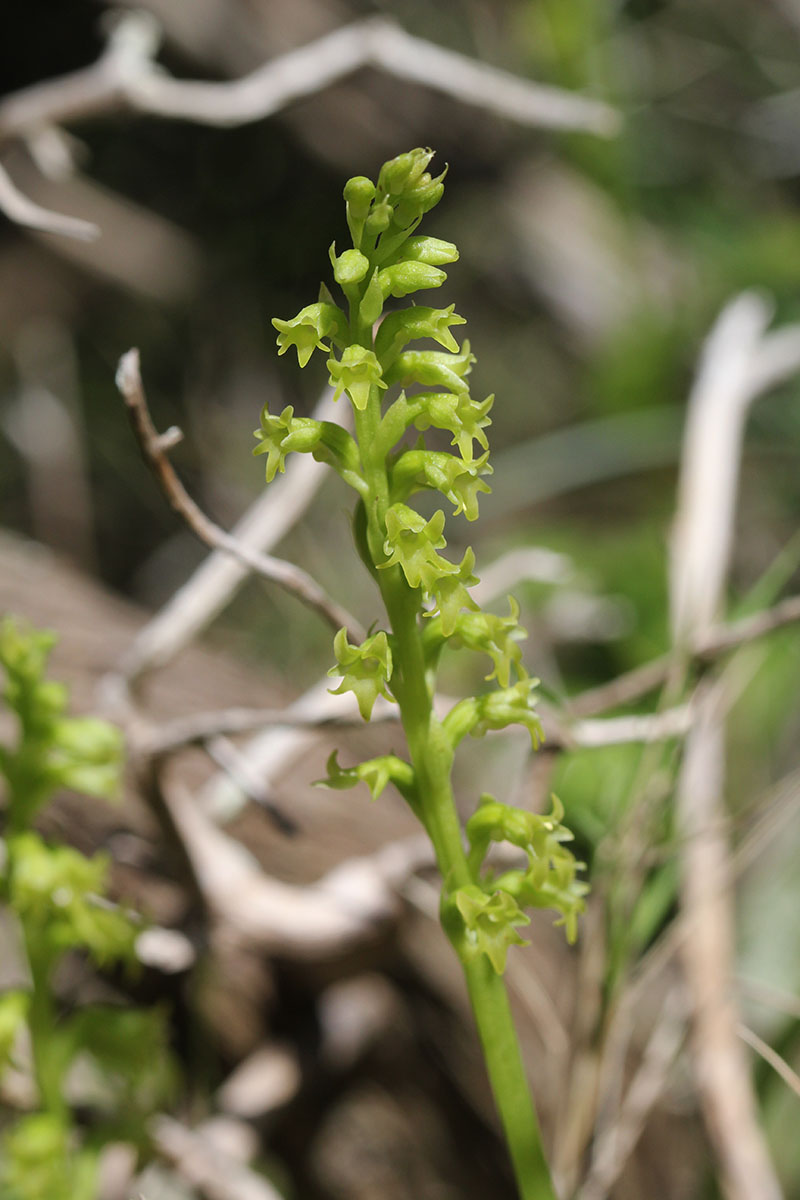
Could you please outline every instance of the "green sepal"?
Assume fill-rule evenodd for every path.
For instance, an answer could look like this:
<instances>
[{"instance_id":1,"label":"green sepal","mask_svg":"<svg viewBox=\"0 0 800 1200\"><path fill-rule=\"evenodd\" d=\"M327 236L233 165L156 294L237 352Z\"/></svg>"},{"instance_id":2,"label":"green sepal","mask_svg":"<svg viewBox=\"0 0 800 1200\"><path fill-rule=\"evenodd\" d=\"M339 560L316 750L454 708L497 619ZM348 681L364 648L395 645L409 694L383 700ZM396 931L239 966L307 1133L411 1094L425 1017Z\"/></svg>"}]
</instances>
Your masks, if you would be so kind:
<instances>
[{"instance_id":1,"label":"green sepal","mask_svg":"<svg viewBox=\"0 0 800 1200\"><path fill-rule=\"evenodd\" d=\"M378 569L386 569L395 565L400 566L410 587L431 592L437 581L444 575L457 574L459 567L443 558L435 552L447 544L442 534L445 518L442 510L437 510L429 521L403 503L395 503L387 510L386 519L387 537L383 549L389 557L385 563L378 564Z\"/></svg>"},{"instance_id":2,"label":"green sepal","mask_svg":"<svg viewBox=\"0 0 800 1200\"><path fill-rule=\"evenodd\" d=\"M486 693L477 697L471 697L457 703L444 718L443 725L454 747L468 734L474 737L480 737L490 730L500 730L516 723L525 726L530 733L533 749L536 750L544 739L544 733L538 716L533 706L533 693L539 682L536 678L523 678L510 687Z\"/></svg>"},{"instance_id":3,"label":"green sepal","mask_svg":"<svg viewBox=\"0 0 800 1200\"><path fill-rule=\"evenodd\" d=\"M449 920L443 911L443 921L462 959L467 961L485 953L497 975L502 975L505 969L509 946L529 944L517 931L515 927L529 924L530 920L510 894L499 889L488 895L479 885L467 885L451 893L447 900ZM461 929L454 918L455 911L461 917Z\"/></svg>"},{"instance_id":4,"label":"green sepal","mask_svg":"<svg viewBox=\"0 0 800 1200\"><path fill-rule=\"evenodd\" d=\"M368 402L371 387L376 386L384 390L387 386L382 378L380 363L373 352L359 345L350 345L344 350L341 361L332 356L327 363L330 375L329 384L335 388L334 401L346 391L355 408L363 412Z\"/></svg>"},{"instance_id":5,"label":"green sepal","mask_svg":"<svg viewBox=\"0 0 800 1200\"><path fill-rule=\"evenodd\" d=\"M338 663L327 672L329 676L342 676L341 683L336 689L329 689L330 694L337 695L351 691L355 694L362 719L369 721L376 698L380 695L389 700L393 699L386 687L393 670L392 654L386 632L382 631L368 638L360 646L354 646L349 643L346 630L342 628L336 633L333 649Z\"/></svg>"},{"instance_id":6,"label":"green sepal","mask_svg":"<svg viewBox=\"0 0 800 1200\"><path fill-rule=\"evenodd\" d=\"M496 677L502 688L510 686L510 673L513 665L519 678L526 678L526 673L521 662L522 652L518 642L527 636L526 631L518 625L519 606L514 598L509 596L509 617L503 617L482 611L462 613L457 618L454 636L470 649L487 653L495 666L492 672L486 676L487 681Z\"/></svg>"},{"instance_id":7,"label":"green sepal","mask_svg":"<svg viewBox=\"0 0 800 1200\"><path fill-rule=\"evenodd\" d=\"M413 767L407 762L392 754L377 757L348 768L342 768L338 762L338 751L334 751L327 760L326 768L327 774L326 778L315 782L315 786L320 786L335 789L348 789L356 786L362 782L368 786L373 799L377 800L389 782L392 782L406 799L412 799L416 793L416 781Z\"/></svg>"},{"instance_id":8,"label":"green sepal","mask_svg":"<svg viewBox=\"0 0 800 1200\"><path fill-rule=\"evenodd\" d=\"M467 821L466 832L470 843L469 866L474 875L478 875L491 842L509 842L525 852L528 862L526 870L513 870L487 880L486 886L506 892L522 907L553 908L562 914L556 924L565 926L568 941L574 942L577 931L577 918L584 909L588 886L577 878L578 871L584 867L564 844L574 837L561 822L564 815L563 806L556 796L552 796L552 811L548 814L537 814L500 803L485 793L476 812Z\"/></svg>"},{"instance_id":9,"label":"green sepal","mask_svg":"<svg viewBox=\"0 0 800 1200\"><path fill-rule=\"evenodd\" d=\"M488 450L480 459L467 463L451 454L417 448L402 453L392 469L392 496L403 500L414 491L426 487L433 488L439 491L454 504L454 516L463 513L469 522L478 519L478 495L492 490L480 476L493 473L488 461Z\"/></svg>"},{"instance_id":10,"label":"green sepal","mask_svg":"<svg viewBox=\"0 0 800 1200\"><path fill-rule=\"evenodd\" d=\"M383 310L385 295L380 281L378 269L376 267L365 290L359 306L359 321L363 324L371 326L379 319Z\"/></svg>"},{"instance_id":11,"label":"green sepal","mask_svg":"<svg viewBox=\"0 0 800 1200\"><path fill-rule=\"evenodd\" d=\"M458 344L450 331L450 326L465 324L465 319L454 312L454 304L445 309L417 306L399 310L388 315L380 325L375 340L375 351L385 371L408 342L421 338L431 338L451 352L458 353Z\"/></svg>"},{"instance_id":12,"label":"green sepal","mask_svg":"<svg viewBox=\"0 0 800 1200\"><path fill-rule=\"evenodd\" d=\"M445 388L457 393L469 391L464 378L471 370L472 363L476 361L470 350L469 340L465 340L461 352L457 354L433 351L406 351L400 354L386 373L386 384L399 383L405 387L415 384Z\"/></svg>"},{"instance_id":13,"label":"green sepal","mask_svg":"<svg viewBox=\"0 0 800 1200\"><path fill-rule=\"evenodd\" d=\"M278 352L281 356L293 345L296 349L300 368L306 365L316 348L330 351L330 347L323 339L332 338L335 343L341 344L347 335L347 321L343 312L333 303L326 288L326 298L301 310L295 317L288 321L278 318L272 318L272 324L278 331Z\"/></svg>"}]
</instances>

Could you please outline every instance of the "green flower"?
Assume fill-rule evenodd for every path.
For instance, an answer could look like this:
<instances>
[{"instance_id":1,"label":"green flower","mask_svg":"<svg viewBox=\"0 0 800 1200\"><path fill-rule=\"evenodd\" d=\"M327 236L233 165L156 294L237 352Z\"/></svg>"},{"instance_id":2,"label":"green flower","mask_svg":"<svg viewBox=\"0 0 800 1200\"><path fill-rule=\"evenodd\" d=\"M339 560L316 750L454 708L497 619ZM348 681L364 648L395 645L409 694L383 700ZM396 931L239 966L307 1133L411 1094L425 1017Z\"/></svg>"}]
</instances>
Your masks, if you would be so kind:
<instances>
[{"instance_id":1,"label":"green flower","mask_svg":"<svg viewBox=\"0 0 800 1200\"><path fill-rule=\"evenodd\" d=\"M413 423L418 430L424 431L431 427L450 431L454 435L451 444L457 446L464 461L469 463L473 462L473 441L477 440L483 450L487 452L489 445L484 429L492 424L488 415L494 400L493 394L481 403L474 401L467 392L462 390L456 393L448 392L425 393L413 397L411 404L415 413Z\"/></svg>"},{"instance_id":2,"label":"green flower","mask_svg":"<svg viewBox=\"0 0 800 1200\"><path fill-rule=\"evenodd\" d=\"M384 389L388 386L382 379L380 363L373 352L359 345L350 345L344 350L341 360L331 357L327 363L330 374L330 384L335 387L334 400L338 399L343 391L347 392L354 406L359 410L365 410L369 398L370 388L374 385Z\"/></svg>"},{"instance_id":3,"label":"green flower","mask_svg":"<svg viewBox=\"0 0 800 1200\"><path fill-rule=\"evenodd\" d=\"M387 562L377 565L381 570L396 565L400 566L410 587L415 588L421 587L430 593L440 577L459 573L459 568L435 553L447 544L442 534L445 519L443 511L438 510L429 521L404 504L396 503L389 508L386 517L387 537L384 546L385 553L390 556Z\"/></svg>"},{"instance_id":4,"label":"green flower","mask_svg":"<svg viewBox=\"0 0 800 1200\"><path fill-rule=\"evenodd\" d=\"M299 364L301 368L307 364L314 350L318 348L329 351L330 347L322 339L330 337L340 340L347 334L347 323L343 313L336 305L323 301L305 307L292 319L288 321L277 318L272 318L272 324L278 331L278 352L281 356L292 346L296 347Z\"/></svg>"},{"instance_id":5,"label":"green flower","mask_svg":"<svg viewBox=\"0 0 800 1200\"><path fill-rule=\"evenodd\" d=\"M475 359L471 353L469 341L465 340L460 355L433 351L407 351L399 355L386 374L387 384L399 383L405 386L415 384L445 388L457 393L469 391L464 378L471 370L471 366Z\"/></svg>"},{"instance_id":6,"label":"green flower","mask_svg":"<svg viewBox=\"0 0 800 1200\"><path fill-rule=\"evenodd\" d=\"M511 666L515 668L519 676L526 676L521 664L522 652L518 642L527 636L525 630L518 625L519 606L513 597L509 597L509 616L504 618L493 614L481 612L463 613L458 617L455 633L469 648L487 653L493 661L494 669L486 678L491 679L496 677L503 688L509 687Z\"/></svg>"},{"instance_id":7,"label":"green flower","mask_svg":"<svg viewBox=\"0 0 800 1200\"><path fill-rule=\"evenodd\" d=\"M410 764L392 754L385 755L368 760L353 767L343 768L338 764L338 752L334 751L326 762L327 776L324 780L318 781L318 785L336 789L349 789L361 782L367 783L374 800L378 798L389 782L393 782L400 792L406 797L415 790L415 777L413 769Z\"/></svg>"},{"instance_id":8,"label":"green flower","mask_svg":"<svg viewBox=\"0 0 800 1200\"><path fill-rule=\"evenodd\" d=\"M470 844L469 865L475 875L479 872L491 842L509 842L524 851L528 860L527 869L509 871L491 880L491 886L506 892L522 907L552 908L562 914L557 924L566 926L567 941L574 942L577 931L577 918L584 909L588 886L576 876L583 866L563 843L572 840L573 835L561 822L565 810L556 796L552 797L553 808L549 814L537 814L505 805L486 794L481 797L480 805L467 823L466 832Z\"/></svg>"},{"instance_id":9,"label":"green flower","mask_svg":"<svg viewBox=\"0 0 800 1200\"><path fill-rule=\"evenodd\" d=\"M488 493L492 490L479 476L493 473L488 463L488 451L478 460L468 463L448 453L424 450L424 442L420 439L421 447L404 452L395 464L392 474L393 494L405 497L418 488L428 487L437 489L454 504L454 516L462 512L471 522L478 517L478 493Z\"/></svg>"},{"instance_id":10,"label":"green flower","mask_svg":"<svg viewBox=\"0 0 800 1200\"><path fill-rule=\"evenodd\" d=\"M433 617L437 612L440 617L442 632L447 637L451 636L455 630L459 615L464 608L479 612L479 607L469 593L467 589L480 581L473 573L475 558L473 551L468 547L458 568L457 573L440 577L433 585L431 591L436 604L434 609L423 613L423 617Z\"/></svg>"},{"instance_id":11,"label":"green flower","mask_svg":"<svg viewBox=\"0 0 800 1200\"><path fill-rule=\"evenodd\" d=\"M399 310L388 315L380 325L375 342L375 350L385 369L408 342L421 338L431 338L451 352L458 353L458 344L450 331L450 326L465 324L465 319L454 312L454 304L445 309L417 306Z\"/></svg>"},{"instance_id":12,"label":"green flower","mask_svg":"<svg viewBox=\"0 0 800 1200\"><path fill-rule=\"evenodd\" d=\"M8 882L10 903L25 925L28 942L43 947L49 959L70 947L85 948L100 965L131 957L136 930L123 911L103 905L98 899L106 894L109 866L108 856L99 854L89 859L68 846L47 846L36 833L23 833L8 839L8 851L11 868Z\"/></svg>"},{"instance_id":13,"label":"green flower","mask_svg":"<svg viewBox=\"0 0 800 1200\"><path fill-rule=\"evenodd\" d=\"M361 715L364 720L369 720L377 696L393 699L386 689L386 685L392 674L393 665L391 651L386 633L382 631L367 639L360 646L353 646L348 642L346 630L341 628L334 639L334 650L338 664L327 672L329 676L341 675L342 679L338 688L328 690L336 696L351 690L355 695Z\"/></svg>"},{"instance_id":14,"label":"green flower","mask_svg":"<svg viewBox=\"0 0 800 1200\"><path fill-rule=\"evenodd\" d=\"M512 686L465 699L454 706L443 721L454 748L467 733L479 738L489 730L500 730L514 724L520 724L526 727L530 733L534 751L545 738L540 720L533 706L532 694L539 681L532 678L523 678Z\"/></svg>"},{"instance_id":15,"label":"green flower","mask_svg":"<svg viewBox=\"0 0 800 1200\"><path fill-rule=\"evenodd\" d=\"M283 473L285 469L285 456L292 451L312 451L318 444L322 435L321 423L309 418L293 418L294 406L286 406L279 416L271 415L266 404L261 412L261 428L253 434L260 443L253 451L254 456L267 454L266 473L266 482L271 482L277 472Z\"/></svg>"},{"instance_id":16,"label":"green flower","mask_svg":"<svg viewBox=\"0 0 800 1200\"><path fill-rule=\"evenodd\" d=\"M511 945L525 945L530 944L519 935L515 927L530 924L530 918L526 916L512 896L500 889L489 896L477 884L460 888L453 894L452 899L464 923L464 941L461 951L469 958L483 953L488 957L496 973L500 975L504 972L508 950Z\"/></svg>"}]
</instances>

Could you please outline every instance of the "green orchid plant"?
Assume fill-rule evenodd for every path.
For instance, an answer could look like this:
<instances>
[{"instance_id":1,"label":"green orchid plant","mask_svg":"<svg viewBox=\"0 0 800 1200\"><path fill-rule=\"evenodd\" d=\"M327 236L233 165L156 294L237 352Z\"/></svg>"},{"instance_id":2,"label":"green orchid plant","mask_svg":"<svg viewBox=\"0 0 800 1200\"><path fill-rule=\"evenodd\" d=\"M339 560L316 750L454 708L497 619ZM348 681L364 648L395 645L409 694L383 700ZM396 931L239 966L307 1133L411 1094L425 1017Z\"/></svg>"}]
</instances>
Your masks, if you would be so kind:
<instances>
[{"instance_id":1,"label":"green orchid plant","mask_svg":"<svg viewBox=\"0 0 800 1200\"><path fill-rule=\"evenodd\" d=\"M31 1112L3 1126L0 1136L0 1200L93 1200L97 1193L97 1167L103 1146L114 1140L145 1141L145 1118L168 1092L171 1074L162 1012L95 1004L67 1013L60 1010L54 978L67 953L79 953L102 969L132 963L140 923L124 909L107 901L110 861L103 853L89 858L70 846L47 841L32 827L37 816L58 790L67 789L110 800L118 792L122 757L121 731L98 718L67 716L67 689L44 676L54 639L50 633L28 629L7 618L0 623L0 697L16 725L15 737L0 746L0 792L4 800L5 833L0 849L0 905L17 930L27 981L0 993L0 1079L9 1071L30 1072L37 1101ZM96 1081L97 1109L78 1123L67 1098L74 1069Z\"/></svg>"},{"instance_id":2,"label":"green orchid plant","mask_svg":"<svg viewBox=\"0 0 800 1200\"><path fill-rule=\"evenodd\" d=\"M459 564L445 557L445 512L439 508L428 520L410 504L420 491L438 491L467 522L477 520L480 496L490 490L488 429L493 396L474 401L467 381L475 359L466 340L460 347L452 330L466 322L454 310L413 304L384 311L389 302L442 286L458 252L453 243L415 234L422 220L443 196L445 173L430 175L431 150L417 148L382 165L376 182L356 176L343 189L352 248L330 252L333 277L343 296L342 307L323 283L318 300L290 320L274 319L280 355L294 347L301 368L323 349L335 398L346 395L354 409L355 437L333 423L295 417L291 406L275 417L264 407L254 453L267 455L267 481L283 470L287 452L304 451L329 464L358 495L354 526L356 546L382 597L388 624L354 647L342 629L334 641L336 694L352 690L367 721L379 696L397 703L407 742L407 758L388 754L353 767L341 767L335 754L329 760L327 786L344 789L365 782L375 797L392 782L429 833L442 875L441 914L443 926L461 962L522 1200L554 1200L554 1192L508 1006L503 975L510 946L526 944L517 930L530 923L525 908L553 907L572 941L586 894L557 799L547 816L520 810L485 795L463 829L454 802L451 778L456 751L463 738L518 724L528 729L535 750L543 734L534 707L536 684L523 667L518 605L511 597L506 617L482 611L468 590L476 583L474 553L468 548ZM437 669L444 649L463 649L487 656L499 688L459 701L442 720L434 710ZM486 860L492 844L500 841L518 848L522 865L497 873ZM450 435L451 452L428 449L424 434L433 428ZM435 342L437 350L414 345Z\"/></svg>"}]
</instances>

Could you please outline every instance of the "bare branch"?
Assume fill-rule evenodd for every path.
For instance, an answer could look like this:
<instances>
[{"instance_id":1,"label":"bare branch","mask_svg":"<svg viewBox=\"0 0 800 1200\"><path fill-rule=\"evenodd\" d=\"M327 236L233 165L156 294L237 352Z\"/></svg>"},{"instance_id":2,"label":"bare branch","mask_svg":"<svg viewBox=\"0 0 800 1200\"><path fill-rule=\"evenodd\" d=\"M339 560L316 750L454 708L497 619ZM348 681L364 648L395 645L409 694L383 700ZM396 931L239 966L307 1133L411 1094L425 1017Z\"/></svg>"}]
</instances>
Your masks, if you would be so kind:
<instances>
[{"instance_id":1,"label":"bare branch","mask_svg":"<svg viewBox=\"0 0 800 1200\"><path fill-rule=\"evenodd\" d=\"M117 385L126 403L132 426L145 460L155 475L165 496L176 513L181 516L198 538L211 548L225 551L262 577L281 586L325 618L335 630L346 626L352 638L359 642L366 636L359 623L327 594L308 573L288 562L253 550L247 545L239 542L207 517L187 493L177 476L165 451L174 444L179 431L170 430L160 436L153 425L141 380L138 350L127 351L120 361L116 379Z\"/></svg>"},{"instance_id":2,"label":"bare branch","mask_svg":"<svg viewBox=\"0 0 800 1200\"><path fill-rule=\"evenodd\" d=\"M780 1200L781 1188L757 1119L757 1104L747 1061L737 1034L741 1022L733 982L735 954L735 924L730 851L725 826L725 725L711 689L700 687L695 703L695 720L687 739L676 792L677 826L682 839L679 901L687 924L681 950L691 1012L695 1072L703 1115L720 1165L721 1188L728 1200ZM757 393L754 370L771 311L767 302L755 293L743 293L724 309L708 338L690 399L679 481L670 580L672 626L679 652L710 633L722 606L732 544L742 444L747 413Z\"/></svg>"},{"instance_id":3,"label":"bare branch","mask_svg":"<svg viewBox=\"0 0 800 1200\"><path fill-rule=\"evenodd\" d=\"M793 596L780 601L774 606L730 623L715 625L690 643L689 652L691 660L702 665L710 664L725 654L740 648L775 631L800 622L800 596ZM667 678L674 660L673 655L665 655L630 671L607 683L581 693L569 701L569 710L573 715L586 716L598 714L611 708L634 702L663 684Z\"/></svg>"},{"instance_id":4,"label":"bare branch","mask_svg":"<svg viewBox=\"0 0 800 1200\"><path fill-rule=\"evenodd\" d=\"M228 737L274 727L284 727L316 729L337 729L362 727L364 723L359 713L351 712L337 714L329 711L292 713L285 709L233 707L222 710L200 712L177 718L152 727L136 744L136 752L148 757L160 758L192 745L200 745L218 736ZM399 717L397 708L387 705L384 711L375 711L370 722L397 721Z\"/></svg>"},{"instance_id":5,"label":"bare branch","mask_svg":"<svg viewBox=\"0 0 800 1200\"><path fill-rule=\"evenodd\" d=\"M227 604L249 575L248 567L224 551L214 551L138 633L117 668L103 683L106 702L119 706L119 693L126 693L128 685L149 671L163 666L193 640ZM297 454L287 465L285 474L276 479L258 498L234 527L232 534L236 541L256 551L267 551L280 542L304 514L328 474L328 468L308 455ZM315 420L336 420L332 389L326 387L312 415ZM349 418L346 411L337 417L341 424Z\"/></svg>"},{"instance_id":6,"label":"bare branch","mask_svg":"<svg viewBox=\"0 0 800 1200\"><path fill-rule=\"evenodd\" d=\"M758 1035L745 1025L740 1023L737 1031L740 1038L760 1055L772 1068L795 1094L800 1099L800 1077L786 1061L786 1060Z\"/></svg>"},{"instance_id":7,"label":"bare branch","mask_svg":"<svg viewBox=\"0 0 800 1200\"><path fill-rule=\"evenodd\" d=\"M307 45L276 58L240 80L216 83L175 80L156 67L151 58L156 46L143 35L132 47L127 27L130 17L121 23L108 51L93 66L13 94L0 103L0 137L23 136L33 128L94 117L121 109L218 126L235 126L264 119L302 97L317 93L362 67L373 66L533 127L583 130L610 137L619 129L619 113L605 103L564 90L520 78L408 34L390 20L376 17L347 25Z\"/></svg>"},{"instance_id":8,"label":"bare branch","mask_svg":"<svg viewBox=\"0 0 800 1200\"><path fill-rule=\"evenodd\" d=\"M663 1092L671 1069L684 1039L686 1019L685 1006L677 988L667 991L660 1016L649 1038L636 1073L631 1081L613 1124L597 1138L588 1175L575 1200L605 1200L638 1142L649 1114Z\"/></svg>"},{"instance_id":9,"label":"bare branch","mask_svg":"<svg viewBox=\"0 0 800 1200\"><path fill-rule=\"evenodd\" d=\"M278 829L286 835L294 835L299 832L299 827L295 821L289 818L275 802L269 789L231 742L225 736L215 736L205 741L205 749L210 758L215 762L248 797L264 809Z\"/></svg>"},{"instance_id":10,"label":"bare branch","mask_svg":"<svg viewBox=\"0 0 800 1200\"><path fill-rule=\"evenodd\" d=\"M619 114L607 104L565 90L532 82L407 34L390 20L378 17L353 23L269 62L241 80L215 83L171 79L153 60L158 44L158 28L149 13L131 13L119 20L104 54L90 67L19 91L0 102L0 142L11 137L34 138L54 126L123 110L217 126L236 126L264 119L297 100L315 93L369 65L529 126L586 131L612 137L619 129ZM23 196L4 174L0 179L0 209L19 224L79 238L96 237L97 230L87 222L45 211Z\"/></svg>"},{"instance_id":11,"label":"bare branch","mask_svg":"<svg viewBox=\"0 0 800 1200\"><path fill-rule=\"evenodd\" d=\"M73 238L83 241L92 241L100 235L100 229L92 222L53 212L37 204L26 196L16 187L4 166L0 162L0 209L11 221L29 228Z\"/></svg>"}]
</instances>

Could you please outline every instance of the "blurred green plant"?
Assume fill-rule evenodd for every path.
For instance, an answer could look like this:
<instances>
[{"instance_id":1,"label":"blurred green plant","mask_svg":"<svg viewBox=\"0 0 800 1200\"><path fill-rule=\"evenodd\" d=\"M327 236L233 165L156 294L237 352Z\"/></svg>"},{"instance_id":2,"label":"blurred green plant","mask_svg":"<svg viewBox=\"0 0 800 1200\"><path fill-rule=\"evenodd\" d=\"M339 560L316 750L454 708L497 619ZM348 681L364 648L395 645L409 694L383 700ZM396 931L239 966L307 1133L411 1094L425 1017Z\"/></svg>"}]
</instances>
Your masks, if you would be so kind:
<instances>
[{"instance_id":1,"label":"blurred green plant","mask_svg":"<svg viewBox=\"0 0 800 1200\"><path fill-rule=\"evenodd\" d=\"M526 1200L554 1200L554 1193L519 1052L502 977L510 946L525 944L517 929L529 923L525 907L554 907L572 941L587 887L578 878L579 865L565 844L573 835L560 823L564 811L556 799L548 816L518 810L485 795L463 830L454 803L451 776L455 753L463 737L522 723L537 748L542 732L534 707L536 684L523 667L517 603L510 597L507 617L481 611L468 589L477 582L470 548L458 564L443 556L445 515L439 508L428 520L408 503L419 490L438 490L469 522L477 519L480 494L490 491L487 429L493 397L473 401L467 380L474 358L466 340L460 348L451 330L465 321L453 310L414 305L383 314L387 301L441 286L459 251L451 242L414 235L424 215L441 200L445 175L430 176L431 150L415 149L383 164L376 183L362 176L349 180L343 192L353 248L330 254L334 278L346 300L347 313L323 284L318 300L289 321L274 319L281 355L293 347L303 368L318 347L329 354L327 366L336 397L346 394L354 407L356 438L332 423L295 418L290 407L276 417L264 408L254 453L267 455L267 481L283 469L287 451L304 451L330 464L359 495L353 528L358 552L381 592L390 627L373 633L359 646L351 646L343 629L335 639L337 694L352 690L366 720L379 697L397 703L406 735L410 762L391 754L344 769L333 754L324 785L341 789L365 781L375 798L392 781L430 834L442 876L441 919L463 966L492 1085L522 1197ZM459 701L441 721L432 709L440 658L445 648L470 650L487 656L499 689ZM496 875L485 863L493 842L509 842L520 850L525 866ZM430 450L423 436L430 427L449 433L457 453ZM428 339L440 349L409 349L411 343Z\"/></svg>"},{"instance_id":2,"label":"blurred green plant","mask_svg":"<svg viewBox=\"0 0 800 1200\"><path fill-rule=\"evenodd\" d=\"M61 787L110 800L118 792L123 743L118 729L96 718L66 716L67 694L65 687L44 677L54 635L28 629L7 617L0 625L0 665L5 679L1 698L16 721L16 740L0 746L0 778L4 780L6 828L0 870L0 899L19 929L30 983L0 995L0 1073L29 1070L36 1089L36 1109L3 1128L0 1167L0 1199L7 1200L91 1200L96 1194L97 1159L104 1144L122 1137L134 1142L144 1141L144 1120L169 1089L171 1071L166 1051L163 1013L102 1005L87 1006L69 1014L60 1012L54 985L55 974L68 952L81 952L100 968L133 963L134 940L141 927L128 912L107 900L109 861L102 853L89 858L69 846L48 843L31 827L38 813ZM91 1119L79 1127L68 1100L69 1080L79 1071L84 1086L89 1079Z\"/></svg>"}]
</instances>

